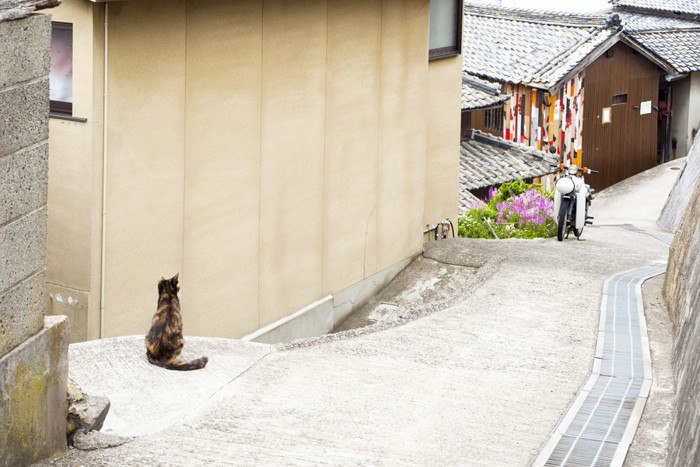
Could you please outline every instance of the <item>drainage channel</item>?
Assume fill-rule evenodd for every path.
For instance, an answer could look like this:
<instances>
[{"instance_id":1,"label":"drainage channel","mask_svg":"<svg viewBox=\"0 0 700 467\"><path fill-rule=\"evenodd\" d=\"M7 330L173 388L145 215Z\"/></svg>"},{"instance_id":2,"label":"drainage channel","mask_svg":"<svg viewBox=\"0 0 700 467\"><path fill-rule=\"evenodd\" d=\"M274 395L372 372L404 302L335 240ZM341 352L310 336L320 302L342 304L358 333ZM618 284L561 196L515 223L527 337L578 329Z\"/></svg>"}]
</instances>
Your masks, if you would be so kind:
<instances>
[{"instance_id":1,"label":"drainage channel","mask_svg":"<svg viewBox=\"0 0 700 467\"><path fill-rule=\"evenodd\" d=\"M650 266L620 273L607 279L604 285L596 351L591 376L532 466L618 466L622 465L639 423L651 386L651 361L641 293L641 286L644 281L665 272L666 263L655 263Z\"/></svg>"}]
</instances>

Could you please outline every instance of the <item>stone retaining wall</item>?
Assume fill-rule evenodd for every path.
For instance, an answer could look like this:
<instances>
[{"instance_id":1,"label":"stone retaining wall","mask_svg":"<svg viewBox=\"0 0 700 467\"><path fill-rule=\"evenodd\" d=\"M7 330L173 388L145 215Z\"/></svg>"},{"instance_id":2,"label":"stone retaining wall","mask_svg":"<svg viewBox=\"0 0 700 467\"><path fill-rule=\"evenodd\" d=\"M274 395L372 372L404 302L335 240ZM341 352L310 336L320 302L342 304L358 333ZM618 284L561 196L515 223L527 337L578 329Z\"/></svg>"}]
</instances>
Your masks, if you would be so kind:
<instances>
[{"instance_id":1,"label":"stone retaining wall","mask_svg":"<svg viewBox=\"0 0 700 467\"><path fill-rule=\"evenodd\" d=\"M674 344L673 357L677 383L676 403L674 411L670 460L669 464L675 466L700 465L700 426L697 422L700 418L700 357L700 279L700 202L700 181L698 177L677 231L669 255L669 260L664 287L664 294L674 326Z\"/></svg>"},{"instance_id":2,"label":"stone retaining wall","mask_svg":"<svg viewBox=\"0 0 700 467\"><path fill-rule=\"evenodd\" d=\"M667 200L662 212L658 220L659 227L670 232L675 232L678 228L683 215L691 197L697 180L700 176L700 140L696 140L689 150L685 165Z\"/></svg>"},{"instance_id":3,"label":"stone retaining wall","mask_svg":"<svg viewBox=\"0 0 700 467\"><path fill-rule=\"evenodd\" d=\"M66 402L68 323L65 317L45 317L47 301L46 288L46 239L47 217L49 80L49 56L51 32L50 17L43 15L32 15L15 21L0 21L0 164L0 466L17 466L26 465L53 454L66 447Z\"/></svg>"}]
</instances>

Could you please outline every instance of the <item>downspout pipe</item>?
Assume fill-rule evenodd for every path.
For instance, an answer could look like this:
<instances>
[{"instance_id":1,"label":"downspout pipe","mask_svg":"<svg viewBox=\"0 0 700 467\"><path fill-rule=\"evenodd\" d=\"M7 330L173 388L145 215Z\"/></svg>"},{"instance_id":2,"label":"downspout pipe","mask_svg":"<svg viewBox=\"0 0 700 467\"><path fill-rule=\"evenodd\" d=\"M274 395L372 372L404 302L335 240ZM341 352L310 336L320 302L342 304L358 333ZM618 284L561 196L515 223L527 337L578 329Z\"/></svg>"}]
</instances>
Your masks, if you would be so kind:
<instances>
[{"instance_id":1,"label":"downspout pipe","mask_svg":"<svg viewBox=\"0 0 700 467\"><path fill-rule=\"evenodd\" d=\"M109 25L108 21L109 11L109 2L104 2L104 20L103 83L103 127L102 136L103 140L102 157L102 201L101 224L101 260L100 283L100 290L99 339L104 338L105 334L104 323L105 319L105 289L106 267L106 236L107 214L107 191L108 147L108 82L109 60L108 51Z\"/></svg>"}]
</instances>

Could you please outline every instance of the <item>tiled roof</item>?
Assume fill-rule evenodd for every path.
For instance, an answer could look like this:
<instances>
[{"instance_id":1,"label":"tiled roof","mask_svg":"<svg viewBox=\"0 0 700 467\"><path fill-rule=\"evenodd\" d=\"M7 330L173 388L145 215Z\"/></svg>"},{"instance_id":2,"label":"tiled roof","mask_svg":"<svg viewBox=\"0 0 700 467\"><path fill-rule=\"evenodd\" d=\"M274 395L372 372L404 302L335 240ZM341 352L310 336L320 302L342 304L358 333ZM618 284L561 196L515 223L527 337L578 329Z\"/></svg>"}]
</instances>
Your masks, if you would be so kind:
<instances>
[{"instance_id":1,"label":"tiled roof","mask_svg":"<svg viewBox=\"0 0 700 467\"><path fill-rule=\"evenodd\" d=\"M501 94L502 85L498 83L494 83L474 76L467 73L463 73L463 79L461 105L461 110L474 110L493 106L503 102L509 99L510 95Z\"/></svg>"},{"instance_id":2,"label":"tiled roof","mask_svg":"<svg viewBox=\"0 0 700 467\"><path fill-rule=\"evenodd\" d=\"M495 81L527 84L535 87L547 89L556 88L566 80L587 57L596 51L617 40L617 28L608 26L606 17L597 15L571 14L466 5L464 20L464 60L463 71Z\"/></svg>"},{"instance_id":3,"label":"tiled roof","mask_svg":"<svg viewBox=\"0 0 700 467\"><path fill-rule=\"evenodd\" d=\"M468 138L461 143L460 158L460 192L488 187L519 179L528 179L556 172L558 162L556 156L539 151L534 148L508 141L477 130L471 130Z\"/></svg>"},{"instance_id":4,"label":"tiled roof","mask_svg":"<svg viewBox=\"0 0 700 467\"><path fill-rule=\"evenodd\" d=\"M619 15L623 25L624 40L634 47L647 52L650 56L659 60L662 67L668 72L674 74L679 74L700 70L700 0L618 0L613 2L614 13Z\"/></svg>"},{"instance_id":5,"label":"tiled roof","mask_svg":"<svg viewBox=\"0 0 700 467\"><path fill-rule=\"evenodd\" d=\"M467 190L460 190L459 196L459 200L458 215L462 215L466 212L483 204L483 202L476 196Z\"/></svg>"},{"instance_id":6,"label":"tiled roof","mask_svg":"<svg viewBox=\"0 0 700 467\"><path fill-rule=\"evenodd\" d=\"M700 25L700 21L690 18L682 16L639 12L634 10L617 10L614 12L620 16L625 32L646 30L667 31L681 29L691 29L696 28Z\"/></svg>"},{"instance_id":7,"label":"tiled roof","mask_svg":"<svg viewBox=\"0 0 700 467\"><path fill-rule=\"evenodd\" d=\"M614 7L623 7L654 11L661 11L673 13L679 13L695 15L700 15L700 0L613 0L612 3Z\"/></svg>"},{"instance_id":8,"label":"tiled roof","mask_svg":"<svg viewBox=\"0 0 700 467\"><path fill-rule=\"evenodd\" d=\"M676 73L686 73L700 70L700 27L692 30L658 31L640 32L632 32L625 34L631 41L646 49L670 65Z\"/></svg>"}]
</instances>

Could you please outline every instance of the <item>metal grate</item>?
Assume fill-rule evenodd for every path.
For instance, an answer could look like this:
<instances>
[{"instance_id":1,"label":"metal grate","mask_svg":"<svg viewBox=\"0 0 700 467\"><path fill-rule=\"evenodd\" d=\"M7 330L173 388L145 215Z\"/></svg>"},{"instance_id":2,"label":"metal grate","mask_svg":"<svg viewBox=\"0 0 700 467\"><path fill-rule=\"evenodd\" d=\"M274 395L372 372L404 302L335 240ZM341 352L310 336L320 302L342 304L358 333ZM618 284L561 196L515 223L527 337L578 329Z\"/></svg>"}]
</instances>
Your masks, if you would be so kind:
<instances>
[{"instance_id":1,"label":"metal grate","mask_svg":"<svg viewBox=\"0 0 700 467\"><path fill-rule=\"evenodd\" d=\"M665 271L665 263L657 263L647 267L621 273L611 277L605 282L601 304L601 312L598 341L592 374L533 466L599 466L622 465L640 418L651 384L651 366L641 294L641 285L644 281Z\"/></svg>"}]
</instances>

